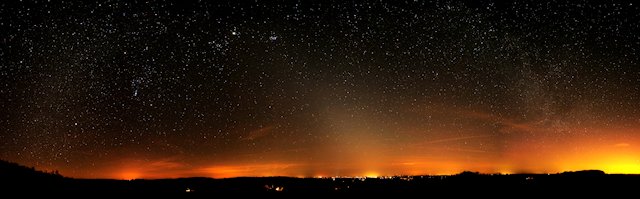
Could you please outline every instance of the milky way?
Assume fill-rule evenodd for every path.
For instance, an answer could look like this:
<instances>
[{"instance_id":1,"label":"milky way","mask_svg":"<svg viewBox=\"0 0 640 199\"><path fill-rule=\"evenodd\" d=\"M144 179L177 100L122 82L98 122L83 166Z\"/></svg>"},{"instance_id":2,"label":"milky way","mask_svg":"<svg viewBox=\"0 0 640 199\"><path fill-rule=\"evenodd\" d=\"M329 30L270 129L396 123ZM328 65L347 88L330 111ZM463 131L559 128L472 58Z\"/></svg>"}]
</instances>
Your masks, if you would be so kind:
<instances>
[{"instance_id":1,"label":"milky way","mask_svg":"<svg viewBox=\"0 0 640 199\"><path fill-rule=\"evenodd\" d=\"M640 5L630 2L606 1L602 2L576 1L569 3L478 1L455 2L389 1L363 3L294 1L278 4L270 1L246 3L216 1L192 3L110 1L99 3L77 1L47 2L0 2L0 158L45 170L59 170L63 175L86 178L153 178L199 176L212 177L259 176L338 176L417 174L448 174L468 170L492 173L537 172L559 172L568 170L599 169L612 173L640 173Z\"/></svg>"}]
</instances>

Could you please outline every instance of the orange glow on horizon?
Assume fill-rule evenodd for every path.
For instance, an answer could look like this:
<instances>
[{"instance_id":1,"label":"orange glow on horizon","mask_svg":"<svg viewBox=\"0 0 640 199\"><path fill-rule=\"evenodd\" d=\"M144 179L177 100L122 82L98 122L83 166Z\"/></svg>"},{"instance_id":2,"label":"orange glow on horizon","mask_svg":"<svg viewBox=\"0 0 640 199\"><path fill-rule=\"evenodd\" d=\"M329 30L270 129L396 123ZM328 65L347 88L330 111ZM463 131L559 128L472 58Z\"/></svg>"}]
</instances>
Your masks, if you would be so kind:
<instances>
[{"instance_id":1,"label":"orange glow on horizon","mask_svg":"<svg viewBox=\"0 0 640 199\"><path fill-rule=\"evenodd\" d=\"M141 177L140 173L136 171L125 171L121 173L120 172L119 177L116 178L116 179L131 180L137 179Z\"/></svg>"},{"instance_id":2,"label":"orange glow on horizon","mask_svg":"<svg viewBox=\"0 0 640 199\"><path fill-rule=\"evenodd\" d=\"M466 165L451 163L418 163L403 166L391 164L386 167L388 172L377 172L373 171L348 173L336 174L338 173L327 173L312 175L303 174L301 171L305 167L292 164L278 164L272 163L266 164L244 165L216 166L197 169L171 170L146 170L127 169L114 171L99 177L104 178L122 179L126 180L141 179L173 178L180 177L203 177L222 178L245 177L260 177L281 176L304 177L358 176L372 177L402 175L451 175L459 173L463 171L475 171L483 173L496 173L509 174L526 172L529 173L557 173L567 171L572 171L594 169L602 170L607 173L614 174L635 174L640 173L640 160L632 156L619 156L602 154L598 156L568 157L565 161L556 163L559 169L551 170L535 170L535 168L531 168L523 170L513 170L509 165L496 165L496 167Z\"/></svg>"},{"instance_id":3,"label":"orange glow on horizon","mask_svg":"<svg viewBox=\"0 0 640 199\"><path fill-rule=\"evenodd\" d=\"M304 177L362 176L371 177L401 175L451 175L466 171L509 174L520 173L558 173L566 171L589 170L600 170L612 174L640 174L640 146L638 145L640 138L635 136L636 130L625 130L617 136L607 137L568 136L554 140L545 138L544 142L536 141L518 141L504 148L504 152L497 154L464 148L466 145L455 145L461 142L469 143L477 139L487 139L482 137L443 138L436 142L418 142L405 144L403 151L396 151L392 148L374 147L376 143L366 140L361 142L370 145L358 147L373 150L377 153L363 153L345 145L338 148L319 148L326 154L337 154L309 162L289 160L277 161L278 157L264 156L265 162L236 162L228 161L223 164L191 163L180 157L142 160L131 158L113 161L118 164L71 174L61 169L62 175L84 178L145 179L191 177L208 177L217 178L281 176ZM359 141L353 137L354 142Z\"/></svg>"},{"instance_id":4,"label":"orange glow on horizon","mask_svg":"<svg viewBox=\"0 0 640 199\"><path fill-rule=\"evenodd\" d=\"M265 164L243 165L235 165L215 166L202 169L211 177L218 178L245 177L257 177L280 176L297 176L292 172L288 171L299 166L295 164L282 164L272 163L270 164Z\"/></svg>"}]
</instances>

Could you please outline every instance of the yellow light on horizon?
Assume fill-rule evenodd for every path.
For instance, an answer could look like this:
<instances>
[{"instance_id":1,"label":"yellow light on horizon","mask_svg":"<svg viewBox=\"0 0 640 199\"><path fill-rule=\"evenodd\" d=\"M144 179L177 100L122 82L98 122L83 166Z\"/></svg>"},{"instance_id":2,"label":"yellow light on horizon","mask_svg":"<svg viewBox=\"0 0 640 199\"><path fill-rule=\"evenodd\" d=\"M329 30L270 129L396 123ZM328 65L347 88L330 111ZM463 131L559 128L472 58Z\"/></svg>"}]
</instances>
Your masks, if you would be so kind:
<instances>
[{"instance_id":1,"label":"yellow light on horizon","mask_svg":"<svg viewBox=\"0 0 640 199\"><path fill-rule=\"evenodd\" d=\"M636 160L624 159L610 162L602 166L604 172L611 174L636 174L640 173L640 161Z\"/></svg>"},{"instance_id":2,"label":"yellow light on horizon","mask_svg":"<svg viewBox=\"0 0 640 199\"><path fill-rule=\"evenodd\" d=\"M369 172L365 174L366 177L371 178L378 178L379 174L376 172Z\"/></svg>"},{"instance_id":3,"label":"yellow light on horizon","mask_svg":"<svg viewBox=\"0 0 640 199\"><path fill-rule=\"evenodd\" d=\"M570 159L563 164L561 171L567 171L590 170L594 169L597 170L601 170L609 174L640 174L640 160L635 153L631 153L623 151L605 151L595 154L580 156L575 157Z\"/></svg>"}]
</instances>

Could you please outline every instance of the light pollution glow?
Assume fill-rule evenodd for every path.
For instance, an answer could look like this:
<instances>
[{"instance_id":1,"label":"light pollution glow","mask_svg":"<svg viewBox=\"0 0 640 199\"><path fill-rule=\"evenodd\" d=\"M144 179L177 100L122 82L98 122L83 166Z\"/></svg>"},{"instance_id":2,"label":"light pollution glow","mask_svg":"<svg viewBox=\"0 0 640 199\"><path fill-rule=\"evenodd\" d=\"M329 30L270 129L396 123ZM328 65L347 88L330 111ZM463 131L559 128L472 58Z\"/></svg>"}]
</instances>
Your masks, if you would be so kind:
<instances>
[{"instance_id":1,"label":"light pollution glow","mask_svg":"<svg viewBox=\"0 0 640 199\"><path fill-rule=\"evenodd\" d=\"M142 161L128 158L113 161L118 163L107 167L94 170L86 170L81 173L77 171L60 171L64 174L68 174L72 177L87 178L110 178L119 179L197 177L227 178L249 176L283 176L302 177L335 176L378 176L401 175L442 175L455 174L464 171L477 171L483 173L554 173L579 170L598 169L607 173L624 174L640 173L640 148L633 143L638 143L638 138L632 136L638 133L637 129L620 129L623 133L616 133L617 137L591 139L587 136L583 137L577 136L561 139L518 143L510 147L496 158L487 158L492 156L486 152L460 148L449 148L441 146L426 147L421 143L406 146L402 151L383 151L386 149L373 147L366 149L372 153L368 155L353 153L352 161L333 161L310 163L299 163L288 161L280 161L270 158L268 154L261 154L266 161L261 162L255 161L250 163L246 160L235 162L231 161L219 164L211 163L201 163L197 165L179 161L179 157L167 159ZM448 138L435 143L446 145L454 145L459 142L471 142L475 139L488 139L480 137ZM337 149L323 148L329 153ZM546 143L542 147L539 143ZM380 156L375 154L385 154Z\"/></svg>"},{"instance_id":2,"label":"light pollution glow","mask_svg":"<svg viewBox=\"0 0 640 199\"><path fill-rule=\"evenodd\" d=\"M438 125L425 126L414 123L404 123L392 119L371 117L364 114L349 114L338 109L329 109L325 123L319 130L334 131L336 138L324 143L293 148L277 148L277 144L271 143L265 146L273 149L269 151L236 151L212 160L206 159L206 155L191 156L175 148L179 153L161 156L129 153L130 149L122 148L120 153L114 152L108 159L98 160L102 165L80 169L67 169L58 167L63 175L81 178L149 179L187 177L202 177L223 178L257 176L282 176L305 177L332 176L440 175L456 174L465 171L475 171L483 173L555 173L569 171L597 169L609 173L640 173L640 129L634 121L611 123L587 122L588 115L580 112L572 112L573 116L569 119L556 122L541 122L537 120L517 121L483 112L449 108L447 110L429 107L429 111L416 111L409 108L405 113L415 117L432 117ZM240 139L242 143L259 143L263 141L273 141L272 135L278 133L270 124L261 128L250 130ZM395 133L380 134L380 131L394 129ZM390 128L398 125L406 125L400 128Z\"/></svg>"}]
</instances>

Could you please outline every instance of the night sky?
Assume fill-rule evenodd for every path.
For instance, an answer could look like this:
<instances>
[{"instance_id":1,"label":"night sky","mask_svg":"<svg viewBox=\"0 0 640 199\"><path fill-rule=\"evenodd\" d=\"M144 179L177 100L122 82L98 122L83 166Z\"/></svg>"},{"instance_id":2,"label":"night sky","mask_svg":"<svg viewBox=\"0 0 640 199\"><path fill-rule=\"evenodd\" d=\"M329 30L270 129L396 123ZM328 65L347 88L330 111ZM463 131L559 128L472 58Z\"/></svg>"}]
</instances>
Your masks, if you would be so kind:
<instances>
[{"instance_id":1,"label":"night sky","mask_svg":"<svg viewBox=\"0 0 640 199\"><path fill-rule=\"evenodd\" d=\"M201 176L218 178L242 176L370 176L408 174L452 174L467 170L487 173L556 172L596 168L611 173L640 173L640 3L619 1L554 3L524 1L508 3L497 1L432 2L418 1L354 1L220 2L108 1L97 3L78 1L0 2L0 158L44 170L59 170L61 174L72 177L129 179Z\"/></svg>"}]
</instances>

